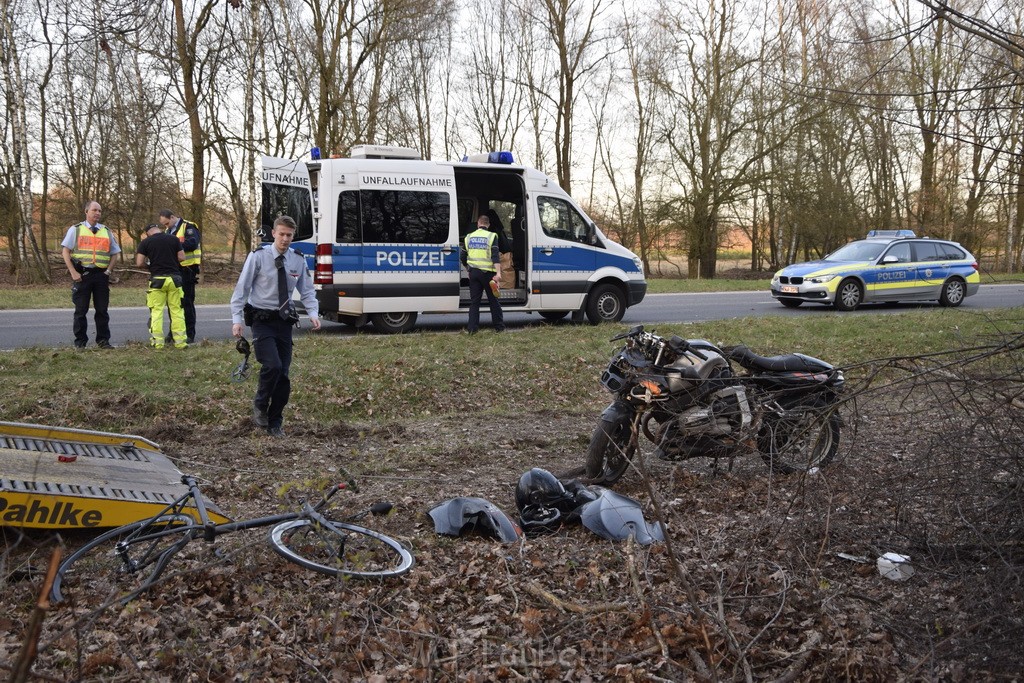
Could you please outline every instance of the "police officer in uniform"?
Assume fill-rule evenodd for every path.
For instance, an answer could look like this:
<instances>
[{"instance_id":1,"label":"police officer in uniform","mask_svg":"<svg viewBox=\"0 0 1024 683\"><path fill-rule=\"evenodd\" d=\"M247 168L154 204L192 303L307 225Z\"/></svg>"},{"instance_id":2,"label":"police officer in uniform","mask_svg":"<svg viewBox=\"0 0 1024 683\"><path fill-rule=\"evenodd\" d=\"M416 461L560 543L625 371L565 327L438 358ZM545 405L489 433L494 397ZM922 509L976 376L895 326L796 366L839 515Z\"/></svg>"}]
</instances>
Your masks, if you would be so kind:
<instances>
[{"instance_id":1,"label":"police officer in uniform","mask_svg":"<svg viewBox=\"0 0 1024 683\"><path fill-rule=\"evenodd\" d=\"M196 311L195 306L196 286L199 280L202 253L201 248L201 235L198 227L195 223L176 216L169 209L164 209L159 212L159 220L167 233L178 238L185 253L185 260L181 263L183 296L182 300L188 345L194 343L196 334Z\"/></svg>"},{"instance_id":2,"label":"police officer in uniform","mask_svg":"<svg viewBox=\"0 0 1024 683\"><path fill-rule=\"evenodd\" d=\"M165 305L169 314L172 339L176 348L186 348L186 331L182 307L182 280L180 263L185 257L180 241L175 237L167 233L157 224L151 224L146 227L144 238L138 246L136 256L136 265L141 267L148 264L150 275L147 297L147 305L150 310L150 345L155 348L164 348L165 340L163 331L164 311Z\"/></svg>"},{"instance_id":3,"label":"police officer in uniform","mask_svg":"<svg viewBox=\"0 0 1024 683\"><path fill-rule=\"evenodd\" d=\"M462 253L462 260L468 271L470 296L469 319L467 329L470 334L475 334L479 327L480 308L482 295L486 292L490 309L492 323L498 333L504 331L503 313L499 300L491 288L491 282L497 284L501 278L501 269L498 238L496 234L490 230L490 218L483 214L478 217L476 230L466 235L464 242L465 248Z\"/></svg>"},{"instance_id":4,"label":"police officer in uniform","mask_svg":"<svg viewBox=\"0 0 1024 683\"><path fill-rule=\"evenodd\" d=\"M271 436L282 437L283 412L290 395L289 371L292 357L292 334L299 317L292 304L292 292L297 289L308 314L313 330L319 330L318 304L304 255L289 248L296 229L296 222L290 216L280 216L275 220L272 232L273 242L256 249L248 255L231 299L232 333L237 339L243 335L243 322L251 324L256 358L261 365L259 384L253 403L252 419L256 425L266 429Z\"/></svg>"},{"instance_id":5,"label":"police officer in uniform","mask_svg":"<svg viewBox=\"0 0 1024 683\"><path fill-rule=\"evenodd\" d=\"M94 309L94 319L96 327L96 343L99 348L111 349L108 308L109 304L109 288L113 259L121 250L110 230L99 221L103 213L100 204L90 200L85 206L85 220L69 228L62 243L62 256L72 280L72 300L75 306L73 321L74 344L77 349L85 348L88 341L88 329L87 314L91 298Z\"/></svg>"}]
</instances>

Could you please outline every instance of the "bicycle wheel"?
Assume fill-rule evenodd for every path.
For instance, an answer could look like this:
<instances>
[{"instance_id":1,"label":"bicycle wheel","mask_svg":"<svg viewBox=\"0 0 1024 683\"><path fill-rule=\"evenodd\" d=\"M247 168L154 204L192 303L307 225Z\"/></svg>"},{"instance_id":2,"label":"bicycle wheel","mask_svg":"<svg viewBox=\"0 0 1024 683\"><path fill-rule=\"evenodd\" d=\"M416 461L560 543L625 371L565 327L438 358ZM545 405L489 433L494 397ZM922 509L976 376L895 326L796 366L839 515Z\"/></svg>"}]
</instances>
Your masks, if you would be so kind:
<instances>
[{"instance_id":1,"label":"bicycle wheel","mask_svg":"<svg viewBox=\"0 0 1024 683\"><path fill-rule=\"evenodd\" d=\"M50 601L62 602L68 594L74 597L76 603L99 608L126 603L151 587L157 580L171 558L199 533L199 529L189 516L167 516L133 523L113 529L99 536L67 557L58 568L50 594Z\"/></svg>"},{"instance_id":2,"label":"bicycle wheel","mask_svg":"<svg viewBox=\"0 0 1024 683\"><path fill-rule=\"evenodd\" d=\"M331 526L322 525L308 519L298 519L281 523L270 531L270 540L273 548L286 559L311 570L334 576L369 578L383 578L400 576L408 572L414 564L413 555L396 540L367 528L343 522L331 521Z\"/></svg>"}]
</instances>

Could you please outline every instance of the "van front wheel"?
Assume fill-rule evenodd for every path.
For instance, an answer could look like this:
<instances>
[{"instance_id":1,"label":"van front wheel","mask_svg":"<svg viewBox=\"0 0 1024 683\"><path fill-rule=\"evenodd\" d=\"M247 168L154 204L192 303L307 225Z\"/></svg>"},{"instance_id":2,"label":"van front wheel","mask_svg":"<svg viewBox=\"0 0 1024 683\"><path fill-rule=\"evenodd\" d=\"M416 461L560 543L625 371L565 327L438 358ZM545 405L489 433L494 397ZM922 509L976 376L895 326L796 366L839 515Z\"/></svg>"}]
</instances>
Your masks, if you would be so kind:
<instances>
[{"instance_id":1,"label":"van front wheel","mask_svg":"<svg viewBox=\"0 0 1024 683\"><path fill-rule=\"evenodd\" d=\"M403 313L376 313L371 315L371 320L375 329L385 334L400 334L406 332L412 328L417 318L417 313L411 312Z\"/></svg>"},{"instance_id":2,"label":"van front wheel","mask_svg":"<svg viewBox=\"0 0 1024 683\"><path fill-rule=\"evenodd\" d=\"M588 319L593 326L604 322L618 323L623 317L626 306L621 290L611 284L605 284L595 287L588 297L586 310Z\"/></svg>"}]
</instances>

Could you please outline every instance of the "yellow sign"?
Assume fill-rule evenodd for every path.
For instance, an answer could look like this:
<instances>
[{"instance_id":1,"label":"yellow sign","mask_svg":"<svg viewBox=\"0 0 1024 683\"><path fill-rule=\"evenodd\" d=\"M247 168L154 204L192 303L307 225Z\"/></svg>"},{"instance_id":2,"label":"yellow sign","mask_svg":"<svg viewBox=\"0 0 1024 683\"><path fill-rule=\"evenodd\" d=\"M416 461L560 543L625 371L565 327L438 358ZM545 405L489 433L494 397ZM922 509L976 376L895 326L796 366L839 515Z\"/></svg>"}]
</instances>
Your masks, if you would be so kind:
<instances>
[{"instance_id":1,"label":"yellow sign","mask_svg":"<svg viewBox=\"0 0 1024 683\"><path fill-rule=\"evenodd\" d=\"M156 515L189 490L181 481L182 474L154 443L137 436L13 423L0 422L0 525L48 529L82 529L119 526ZM211 520L220 523L230 521L211 502L205 501ZM183 510L196 518L194 507Z\"/></svg>"}]
</instances>

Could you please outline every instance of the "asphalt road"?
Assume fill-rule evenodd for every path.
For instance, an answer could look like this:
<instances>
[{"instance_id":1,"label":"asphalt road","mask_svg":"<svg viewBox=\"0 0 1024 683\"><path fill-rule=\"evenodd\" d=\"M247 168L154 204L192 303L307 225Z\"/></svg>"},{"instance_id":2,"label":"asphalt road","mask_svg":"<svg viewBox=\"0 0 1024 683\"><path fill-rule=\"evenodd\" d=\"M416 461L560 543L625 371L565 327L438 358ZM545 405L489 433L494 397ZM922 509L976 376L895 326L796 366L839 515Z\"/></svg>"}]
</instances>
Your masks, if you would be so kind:
<instances>
[{"instance_id":1,"label":"asphalt road","mask_svg":"<svg viewBox=\"0 0 1024 683\"><path fill-rule=\"evenodd\" d=\"M771 315L804 317L831 314L834 310L826 306L805 305L796 309L788 309L775 302L767 291L688 294L649 294L640 305L627 310L622 324L689 323L725 319ZM39 309L35 310L0 310L0 351L27 347L72 348L72 309ZM110 309L112 342L115 346L130 342L148 343L148 309L141 306ZM975 311L1024 306L1024 284L982 285L978 294L965 300L962 309ZM230 317L227 305L207 305L197 307L197 339L230 340ZM420 315L415 329L437 331L455 331L465 327L466 314ZM847 316L888 314L911 310L944 310L936 304L865 305ZM509 329L546 324L537 314L507 313L505 319ZM345 325L325 323L320 335L352 336L354 329ZM91 310L89 316L90 348L94 342L94 326ZM483 313L481 323L485 328L489 323L489 314ZM308 322L304 320L302 334L309 334ZM558 324L571 324L568 318Z\"/></svg>"}]
</instances>

